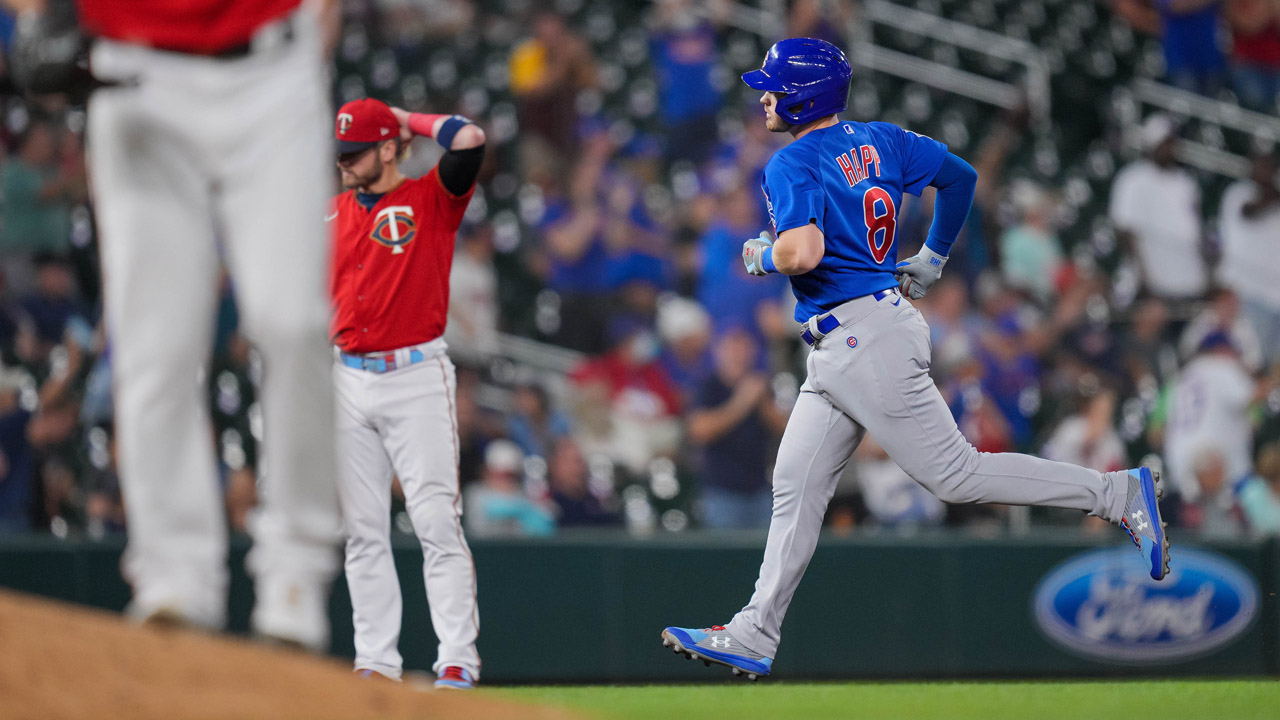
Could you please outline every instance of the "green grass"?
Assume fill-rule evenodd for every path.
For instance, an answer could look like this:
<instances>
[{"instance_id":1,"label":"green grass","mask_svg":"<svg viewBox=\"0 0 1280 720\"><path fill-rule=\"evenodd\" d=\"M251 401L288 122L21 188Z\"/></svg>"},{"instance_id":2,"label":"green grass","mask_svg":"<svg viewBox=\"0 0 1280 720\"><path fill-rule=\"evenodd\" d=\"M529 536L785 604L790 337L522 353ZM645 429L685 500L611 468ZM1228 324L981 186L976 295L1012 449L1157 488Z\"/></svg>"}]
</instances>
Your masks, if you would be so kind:
<instances>
[{"instance_id":1,"label":"green grass","mask_svg":"<svg viewBox=\"0 0 1280 720\"><path fill-rule=\"evenodd\" d=\"M1280 680L1201 680L1030 682L1007 681L989 682L788 683L763 681L757 684L597 686L534 686L489 689L484 693L507 699L584 710L601 720L624 720L694 718L701 720L821 720L831 718L866 720L895 719L924 720L1088 720L1099 718L1122 720L1275 720L1280 717Z\"/></svg>"}]
</instances>

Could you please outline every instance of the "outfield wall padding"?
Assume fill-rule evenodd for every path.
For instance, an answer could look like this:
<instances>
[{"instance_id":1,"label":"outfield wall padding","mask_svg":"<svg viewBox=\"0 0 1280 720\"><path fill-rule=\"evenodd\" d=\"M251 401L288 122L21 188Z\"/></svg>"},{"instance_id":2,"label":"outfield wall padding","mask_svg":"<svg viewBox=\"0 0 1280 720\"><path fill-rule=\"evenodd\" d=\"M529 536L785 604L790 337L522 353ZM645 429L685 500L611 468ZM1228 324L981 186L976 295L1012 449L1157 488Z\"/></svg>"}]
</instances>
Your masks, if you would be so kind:
<instances>
[{"instance_id":1,"label":"outfield wall padding","mask_svg":"<svg viewBox=\"0 0 1280 720\"><path fill-rule=\"evenodd\" d=\"M1071 532L987 539L954 532L908 537L873 535L823 538L787 617L774 675L795 678L842 678L1252 675L1280 673L1280 609L1277 604L1280 551L1276 540L1211 541L1193 545L1234 561L1256 580L1261 594L1257 618L1230 642L1199 657L1159 664L1090 660L1062 649L1037 629L1031 607L1037 585L1059 562L1100 547L1096 538ZM677 657L661 645L659 635L665 625L704 626L728 621L750 596L762 554L763 534L689 534L642 539L596 534L531 541L472 541L479 579L483 676L491 682L550 682L712 680L720 675ZM46 537L0 539L0 586L114 610L124 609L130 593L118 570L123 541L62 541ZM421 576L421 551L411 539L399 538L395 555L405 599L401 648L407 668L428 669L436 651ZM241 633L247 628L253 590L242 569L247 543L242 537L232 542L230 628ZM339 577L331 600L335 655L353 656L350 606L344 581Z\"/></svg>"}]
</instances>

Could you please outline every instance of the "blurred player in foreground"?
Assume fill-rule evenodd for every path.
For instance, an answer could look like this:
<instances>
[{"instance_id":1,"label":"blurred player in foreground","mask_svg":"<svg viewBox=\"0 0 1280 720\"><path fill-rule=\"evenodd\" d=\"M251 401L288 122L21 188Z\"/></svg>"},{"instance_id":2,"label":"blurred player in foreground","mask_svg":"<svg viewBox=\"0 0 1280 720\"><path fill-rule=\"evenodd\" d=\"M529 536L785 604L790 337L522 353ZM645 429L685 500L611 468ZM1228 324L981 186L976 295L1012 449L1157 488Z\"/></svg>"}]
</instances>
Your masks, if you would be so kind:
<instances>
[{"instance_id":1,"label":"blurred player in foreground","mask_svg":"<svg viewBox=\"0 0 1280 720\"><path fill-rule=\"evenodd\" d=\"M727 625L700 629L669 627L662 632L664 645L691 657L725 665L752 679L770 673L786 611L815 548L826 507L847 461L866 433L870 433L901 468L941 500L954 503L997 503L1078 509L1120 524L1140 548L1152 578L1159 580L1168 572L1168 544L1157 506L1158 477L1145 467L1108 474L1024 455L980 453L964 439L930 376L929 328L909 299L920 299L938 278L971 206L977 175L971 166L935 141L887 123L840 121L836 113L844 111L852 71L842 52L826 41L799 38L780 41L770 49L762 68L742 75L747 85L761 91L768 130L790 133L795 140L773 156L765 168L763 188L777 235L776 243L765 233L744 243L742 258L747 271L755 276L778 272L791 276L804 341L813 348L807 359L807 376L781 442L774 473L774 506L764 558L753 598ZM933 224L921 253L896 264L895 227L903 192L918 195L929 184L938 189Z\"/></svg>"},{"instance_id":2,"label":"blurred player in foreground","mask_svg":"<svg viewBox=\"0 0 1280 720\"><path fill-rule=\"evenodd\" d=\"M325 246L316 240L325 233L327 77L320 22L328 8L293 0L174 0L145 6L114 0L52 0L23 9L13 53L17 79L35 92L88 93L88 158L100 232L106 320L113 352L113 379L121 481L130 536L122 568L134 591L128 614L140 620L222 628L227 615L227 541L205 385L214 331L220 265L225 263L234 280L243 330L262 354L265 451L260 511L251 526L255 542L247 563L257 586L252 628L261 635L322 652L329 646L328 589L336 571L339 524L332 449L333 399L326 339Z\"/></svg>"},{"instance_id":3,"label":"blurred player in foreground","mask_svg":"<svg viewBox=\"0 0 1280 720\"><path fill-rule=\"evenodd\" d=\"M436 687L468 689L479 679L480 661L475 645L479 627L474 564L461 528L455 374L444 340L455 235L471 198L484 155L485 133L461 116L412 114L368 98L346 103L337 114L338 166L346 191L335 199L328 216L334 239L331 287L335 311L332 326L337 361L332 369L338 402L337 433L340 496L347 536L346 569L354 613L356 673L401 679L402 661L398 648L403 603L390 545L391 482L397 476L405 493L407 508L424 553L424 577L434 630L439 640ZM406 178L397 167L403 145L414 133L434 138L446 151L435 168L419 179Z\"/></svg>"}]
</instances>

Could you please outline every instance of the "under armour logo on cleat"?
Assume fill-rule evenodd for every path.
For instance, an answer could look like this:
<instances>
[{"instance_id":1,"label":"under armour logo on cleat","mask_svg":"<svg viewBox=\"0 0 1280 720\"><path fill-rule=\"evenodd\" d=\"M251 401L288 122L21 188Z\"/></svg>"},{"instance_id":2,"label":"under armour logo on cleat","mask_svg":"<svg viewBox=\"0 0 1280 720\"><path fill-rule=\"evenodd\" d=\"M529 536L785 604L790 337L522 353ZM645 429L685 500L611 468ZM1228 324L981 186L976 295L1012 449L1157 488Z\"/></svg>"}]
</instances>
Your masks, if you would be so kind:
<instances>
[{"instance_id":1,"label":"under armour logo on cleat","mask_svg":"<svg viewBox=\"0 0 1280 720\"><path fill-rule=\"evenodd\" d=\"M1146 528L1149 524L1143 517L1144 513L1140 510L1138 510L1133 513L1133 517L1137 524L1137 529L1142 530Z\"/></svg>"},{"instance_id":2,"label":"under armour logo on cleat","mask_svg":"<svg viewBox=\"0 0 1280 720\"><path fill-rule=\"evenodd\" d=\"M718 648L729 648L731 644L731 641L729 637L712 637L711 642L712 646Z\"/></svg>"}]
</instances>

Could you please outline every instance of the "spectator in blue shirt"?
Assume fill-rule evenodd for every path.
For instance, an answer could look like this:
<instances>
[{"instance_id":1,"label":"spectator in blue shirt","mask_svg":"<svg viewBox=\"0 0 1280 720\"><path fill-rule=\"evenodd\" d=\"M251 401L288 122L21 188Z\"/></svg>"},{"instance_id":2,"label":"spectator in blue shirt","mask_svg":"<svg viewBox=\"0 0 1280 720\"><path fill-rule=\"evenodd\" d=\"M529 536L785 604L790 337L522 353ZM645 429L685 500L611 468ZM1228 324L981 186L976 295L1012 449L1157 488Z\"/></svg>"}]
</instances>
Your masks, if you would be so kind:
<instances>
[{"instance_id":1,"label":"spectator in blue shirt","mask_svg":"<svg viewBox=\"0 0 1280 720\"><path fill-rule=\"evenodd\" d=\"M1215 95L1221 87L1225 70L1225 55L1218 43L1220 6L1217 0L1157 0L1157 9L1161 16L1164 34L1163 42L1166 64L1166 73L1170 84L1183 89L1209 96Z\"/></svg>"},{"instance_id":2,"label":"spectator in blue shirt","mask_svg":"<svg viewBox=\"0 0 1280 720\"><path fill-rule=\"evenodd\" d=\"M0 44L7 53L11 46L11 42L16 22L15 14L7 8L0 9Z\"/></svg>"},{"instance_id":3,"label":"spectator in blue shirt","mask_svg":"<svg viewBox=\"0 0 1280 720\"><path fill-rule=\"evenodd\" d=\"M657 320L657 329L663 348L658 361L681 393L682 404L687 407L693 406L697 394L706 377L714 370L709 348L710 344L711 322L709 316L697 302L686 298L675 297L664 301L659 308Z\"/></svg>"},{"instance_id":4,"label":"spectator in blue shirt","mask_svg":"<svg viewBox=\"0 0 1280 720\"><path fill-rule=\"evenodd\" d=\"M1110 0L1114 12L1140 31L1162 37L1167 82L1175 87L1209 96L1216 95L1222 84L1226 67L1225 54L1219 44L1219 17L1221 6L1218 0Z\"/></svg>"},{"instance_id":5,"label":"spectator in blue shirt","mask_svg":"<svg viewBox=\"0 0 1280 720\"><path fill-rule=\"evenodd\" d=\"M621 526L622 520L617 510L617 499L610 492L602 497L596 494L591 486L589 468L576 441L570 437L563 437L556 441L548 466L548 476L553 502L557 510L557 523L560 528Z\"/></svg>"},{"instance_id":6,"label":"spectator in blue shirt","mask_svg":"<svg viewBox=\"0 0 1280 720\"><path fill-rule=\"evenodd\" d=\"M717 61L716 33L712 24L695 16L689 2L667 1L659 7L659 27L651 40L651 58L655 67L659 88L659 106L662 119L668 131L667 157L669 162L687 160L699 164L706 160L715 143L717 135L716 115L722 105L722 93L713 78Z\"/></svg>"},{"instance_id":7,"label":"spectator in blue shirt","mask_svg":"<svg viewBox=\"0 0 1280 720\"><path fill-rule=\"evenodd\" d=\"M546 389L537 383L531 382L517 387L513 395L513 406L506 423L508 436L528 455L547 458L556 442L571 433L571 424L567 415L551 406Z\"/></svg>"},{"instance_id":8,"label":"spectator in blue shirt","mask_svg":"<svg viewBox=\"0 0 1280 720\"><path fill-rule=\"evenodd\" d=\"M601 294L606 288L605 270L607 266L607 255L599 233L599 212L593 203L574 204L564 200L548 206L541 225L549 256L548 285L565 296Z\"/></svg>"},{"instance_id":9,"label":"spectator in blue shirt","mask_svg":"<svg viewBox=\"0 0 1280 720\"><path fill-rule=\"evenodd\" d=\"M997 406L1008 424L1015 447L1023 448L1031 439L1031 417L1037 408L1032 401L1038 388L1039 364L1027 341L1027 330L1035 319L1025 313L1015 293L1001 282L992 280L987 287L982 303L985 325L976 354L983 367L981 386L984 394Z\"/></svg>"},{"instance_id":10,"label":"spectator in blue shirt","mask_svg":"<svg viewBox=\"0 0 1280 720\"><path fill-rule=\"evenodd\" d=\"M21 371L5 370L0 372L0 535L25 532L31 528L32 504L32 492L34 473L34 454L27 437L27 427L32 414L20 404L20 391Z\"/></svg>"},{"instance_id":11,"label":"spectator in blue shirt","mask_svg":"<svg viewBox=\"0 0 1280 720\"><path fill-rule=\"evenodd\" d=\"M62 342L70 324L74 321L87 325L85 318L87 314L77 295L75 274L69 262L60 256L45 254L35 257L35 283L32 292L20 300L21 306L34 323L37 336L40 343L42 357L52 347Z\"/></svg>"},{"instance_id":12,"label":"spectator in blue shirt","mask_svg":"<svg viewBox=\"0 0 1280 720\"><path fill-rule=\"evenodd\" d=\"M1162 36L1167 81L1173 86L1206 95L1215 95L1221 87L1226 64L1223 50L1218 43L1220 4L1217 0L1111 0L1114 12L1141 31Z\"/></svg>"},{"instance_id":13,"label":"spectator in blue shirt","mask_svg":"<svg viewBox=\"0 0 1280 720\"><path fill-rule=\"evenodd\" d=\"M786 416L777 406L767 376L754 370L758 347L750 334L737 328L726 333L714 345L715 372L705 380L698 394L695 409L688 415L688 437L693 444L701 446L703 455L702 490L702 519L705 526L715 529L750 529L767 527L771 516L772 496L769 468L773 445L786 425Z\"/></svg>"},{"instance_id":14,"label":"spectator in blue shirt","mask_svg":"<svg viewBox=\"0 0 1280 720\"><path fill-rule=\"evenodd\" d=\"M608 255L601 235L602 215L592 192L576 191L571 199L558 199L548 205L540 224L542 244L546 255L546 284L559 295L562 312L556 340L561 345L587 353L597 353L604 350L600 338L606 321Z\"/></svg>"},{"instance_id":15,"label":"spectator in blue shirt","mask_svg":"<svg viewBox=\"0 0 1280 720\"><path fill-rule=\"evenodd\" d=\"M722 196L717 215L699 243L703 254L698 289L698 299L711 317L713 325L720 327L728 325L747 328L761 347L770 335L767 313L778 314L788 286L787 276L773 273L764 277L751 277L735 261L740 258L743 241L758 234L765 224L759 214L756 192L744 185L739 185Z\"/></svg>"}]
</instances>

